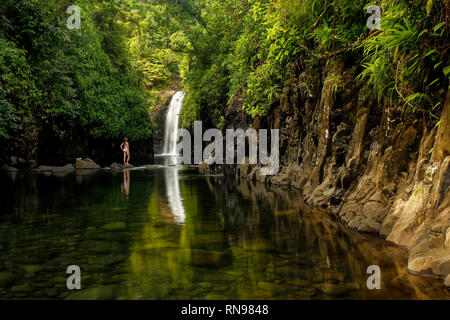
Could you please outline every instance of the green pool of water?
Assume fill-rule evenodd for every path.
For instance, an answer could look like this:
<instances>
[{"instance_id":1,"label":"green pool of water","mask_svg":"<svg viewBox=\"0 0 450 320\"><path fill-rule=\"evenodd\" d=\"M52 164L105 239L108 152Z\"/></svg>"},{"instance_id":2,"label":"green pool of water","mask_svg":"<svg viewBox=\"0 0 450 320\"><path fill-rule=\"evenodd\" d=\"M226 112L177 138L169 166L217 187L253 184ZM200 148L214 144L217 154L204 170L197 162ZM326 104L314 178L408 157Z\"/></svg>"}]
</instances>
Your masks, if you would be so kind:
<instances>
[{"instance_id":1,"label":"green pool of water","mask_svg":"<svg viewBox=\"0 0 450 320\"><path fill-rule=\"evenodd\" d=\"M406 270L407 252L379 238L350 231L326 213L315 212L302 204L300 192L290 188L274 187L216 176L200 176L191 168L155 168L116 173L107 171L76 173L63 176L49 176L26 173L1 176L0 249L0 299L411 299L449 299L449 294L440 280L408 274ZM81 290L68 290L66 268L75 264L81 268ZM365 272L370 265L378 265L381 270L381 290L368 290L366 283L370 275Z\"/></svg>"}]
</instances>

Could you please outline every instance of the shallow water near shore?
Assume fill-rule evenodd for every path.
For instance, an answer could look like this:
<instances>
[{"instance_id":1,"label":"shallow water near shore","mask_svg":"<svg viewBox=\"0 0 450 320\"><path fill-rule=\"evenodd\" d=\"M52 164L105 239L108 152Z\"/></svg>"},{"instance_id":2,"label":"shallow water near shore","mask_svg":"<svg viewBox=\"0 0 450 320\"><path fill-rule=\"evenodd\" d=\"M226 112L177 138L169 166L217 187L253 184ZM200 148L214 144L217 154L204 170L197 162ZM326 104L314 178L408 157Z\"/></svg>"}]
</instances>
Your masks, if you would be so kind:
<instances>
[{"instance_id":1,"label":"shallow water near shore","mask_svg":"<svg viewBox=\"0 0 450 320\"><path fill-rule=\"evenodd\" d=\"M201 176L192 168L170 167L114 172L100 170L80 172L58 177L32 173L1 175L0 250L0 299L449 299L450 295L440 279L409 274L406 270L408 252L377 237L348 230L329 214L313 211L302 204L300 192L292 188L271 186L218 176ZM81 268L81 290L67 290L67 268L72 264ZM378 265L381 270L381 290L368 290L366 283L369 276L366 272L369 265Z\"/></svg>"}]
</instances>

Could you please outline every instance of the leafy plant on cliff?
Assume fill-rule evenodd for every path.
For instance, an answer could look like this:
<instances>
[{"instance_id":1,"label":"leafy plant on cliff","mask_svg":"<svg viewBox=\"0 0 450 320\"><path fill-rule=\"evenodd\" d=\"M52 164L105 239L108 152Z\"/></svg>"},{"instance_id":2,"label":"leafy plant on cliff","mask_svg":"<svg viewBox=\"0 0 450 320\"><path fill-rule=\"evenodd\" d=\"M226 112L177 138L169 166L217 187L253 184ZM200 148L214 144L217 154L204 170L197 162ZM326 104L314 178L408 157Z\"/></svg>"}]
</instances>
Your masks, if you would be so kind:
<instances>
[{"instance_id":1,"label":"leafy plant on cliff","mask_svg":"<svg viewBox=\"0 0 450 320\"><path fill-rule=\"evenodd\" d=\"M368 85L374 86L380 100L386 93L393 103L398 100L409 111L414 112L418 111L427 112L432 116L434 108L444 93L442 84L449 81L445 78L443 65L448 58L448 28L443 21L447 4L436 1L424 1L410 2L390 0L380 1L383 12L380 31L376 31L360 45L364 51L363 70L357 79L368 81Z\"/></svg>"}]
</instances>

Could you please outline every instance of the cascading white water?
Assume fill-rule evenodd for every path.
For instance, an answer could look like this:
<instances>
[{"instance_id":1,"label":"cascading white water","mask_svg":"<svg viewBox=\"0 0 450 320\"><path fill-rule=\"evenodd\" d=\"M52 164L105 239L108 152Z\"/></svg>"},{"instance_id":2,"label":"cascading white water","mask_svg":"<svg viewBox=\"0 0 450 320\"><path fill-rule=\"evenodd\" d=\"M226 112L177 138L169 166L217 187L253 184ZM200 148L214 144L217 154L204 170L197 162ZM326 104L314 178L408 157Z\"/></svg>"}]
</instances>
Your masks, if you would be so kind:
<instances>
[{"instance_id":1,"label":"cascading white water","mask_svg":"<svg viewBox=\"0 0 450 320\"><path fill-rule=\"evenodd\" d=\"M162 154L158 155L164 159L165 171L165 181L168 204L174 217L175 224L184 224L186 217L180 192L179 184L178 167L169 167L172 166L177 166L179 156L177 152L179 115L185 95L185 92L177 92L172 98L169 107L165 122L164 141Z\"/></svg>"},{"instance_id":2,"label":"cascading white water","mask_svg":"<svg viewBox=\"0 0 450 320\"><path fill-rule=\"evenodd\" d=\"M177 156L176 145L177 147L178 134L179 114L181 110L182 105L185 94L184 92L177 92L172 98L169 107L168 113L166 118L164 139L163 154L161 155L168 156Z\"/></svg>"}]
</instances>

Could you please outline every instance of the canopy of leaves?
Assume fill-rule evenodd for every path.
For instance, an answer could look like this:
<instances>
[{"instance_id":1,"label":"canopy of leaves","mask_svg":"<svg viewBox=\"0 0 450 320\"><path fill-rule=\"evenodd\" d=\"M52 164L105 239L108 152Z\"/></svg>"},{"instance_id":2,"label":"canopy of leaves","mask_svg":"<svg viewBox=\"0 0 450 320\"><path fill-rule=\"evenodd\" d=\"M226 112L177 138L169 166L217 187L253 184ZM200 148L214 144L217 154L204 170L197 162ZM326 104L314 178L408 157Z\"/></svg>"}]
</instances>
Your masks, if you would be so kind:
<instances>
[{"instance_id":1,"label":"canopy of leaves","mask_svg":"<svg viewBox=\"0 0 450 320\"><path fill-rule=\"evenodd\" d=\"M236 100L244 101L243 108L251 116L266 115L281 98L294 66L323 66L329 57L346 56L354 59L361 84L375 88L379 98L387 97L391 103L400 104L409 112L423 111L434 117L447 90L450 71L448 60L448 1L428 0L379 0L370 3L365 0L85 0L76 1L82 10L82 30L69 30L66 26L68 1L3 0L0 4L0 138L8 140L25 128L49 127L57 133L68 128L83 127L93 137L117 138L126 135L133 139L149 138L153 127L147 110L156 104L158 93L181 76L187 94L182 112L182 124L189 128L195 120L205 120L208 124L221 127L227 105ZM381 30L369 30L365 24L369 15L366 10L372 3L382 8ZM310 90L310 83L298 83L302 90Z\"/></svg>"},{"instance_id":2,"label":"canopy of leaves","mask_svg":"<svg viewBox=\"0 0 450 320\"><path fill-rule=\"evenodd\" d=\"M5 0L0 3L0 138L8 140L21 136L25 128L34 128L37 135L41 129L53 130L55 136L62 132L79 133L76 129L82 127L91 137L104 139L128 136L132 139L146 139L152 134L152 124L148 110L149 94L145 85L150 81L148 76L142 76L143 70L135 65L139 63L138 54L132 48L131 43L139 30L139 21L133 22L133 11L128 12L123 10L123 6L132 2L123 3L119 1L76 1L81 8L81 29L67 29L66 22L70 15L66 13L67 7L72 4L63 0L40 1L36 0L17 1ZM163 81L163 75L158 74L159 78L153 77L152 81ZM151 69L149 73L158 73Z\"/></svg>"},{"instance_id":3,"label":"canopy of leaves","mask_svg":"<svg viewBox=\"0 0 450 320\"><path fill-rule=\"evenodd\" d=\"M374 88L379 97L388 97L392 103L404 105L406 110L413 112L420 110L433 114L447 91L450 68L448 62L449 26L447 22L448 1L426 0L380 0L373 2L362 0L253 0L244 1L224 0L170 1L163 2L179 12L178 16L186 21L187 16L195 17L185 33L190 43L187 63L183 68L185 90L188 94L183 109L183 124L189 127L195 119L207 120L216 125L220 125L227 103L238 97L244 100L244 109L252 116L265 115L280 99L293 66L300 64L306 66L324 65L329 57L344 56L350 57L355 61L361 83ZM382 11L381 29L369 30L366 25L368 17L367 7L374 4L380 6ZM191 9L188 15L184 9L187 5ZM308 86L300 82L299 86Z\"/></svg>"}]
</instances>

